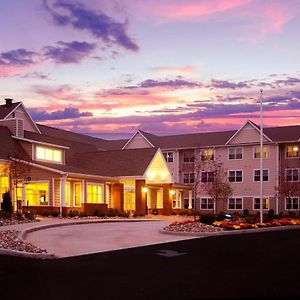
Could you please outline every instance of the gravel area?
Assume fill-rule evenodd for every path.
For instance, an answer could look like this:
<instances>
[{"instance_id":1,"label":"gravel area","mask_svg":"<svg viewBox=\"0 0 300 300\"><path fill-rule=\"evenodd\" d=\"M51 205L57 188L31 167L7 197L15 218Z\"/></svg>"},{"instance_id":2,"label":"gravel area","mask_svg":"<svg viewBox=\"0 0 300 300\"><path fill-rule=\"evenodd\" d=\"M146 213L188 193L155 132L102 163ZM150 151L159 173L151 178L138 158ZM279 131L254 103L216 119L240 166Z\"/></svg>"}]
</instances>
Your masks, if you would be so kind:
<instances>
[{"instance_id":1,"label":"gravel area","mask_svg":"<svg viewBox=\"0 0 300 300\"><path fill-rule=\"evenodd\" d=\"M14 219L0 219L0 226L6 226L19 224L30 223L39 222L39 220L37 219L32 220L26 219L22 220Z\"/></svg>"},{"instance_id":2,"label":"gravel area","mask_svg":"<svg viewBox=\"0 0 300 300\"><path fill-rule=\"evenodd\" d=\"M7 230L3 231L0 231L0 248L5 249L7 249L19 251L33 253L47 253L47 250L39 248L35 246L30 243L20 239L18 237L19 232L15 230Z\"/></svg>"},{"instance_id":3,"label":"gravel area","mask_svg":"<svg viewBox=\"0 0 300 300\"><path fill-rule=\"evenodd\" d=\"M216 227L214 226L201 223L198 221L194 222L192 221L188 221L184 222L175 222L164 228L165 231L180 232L187 232L191 233L196 232L194 233L203 232L217 232L224 231L224 229L219 227Z\"/></svg>"}]
</instances>

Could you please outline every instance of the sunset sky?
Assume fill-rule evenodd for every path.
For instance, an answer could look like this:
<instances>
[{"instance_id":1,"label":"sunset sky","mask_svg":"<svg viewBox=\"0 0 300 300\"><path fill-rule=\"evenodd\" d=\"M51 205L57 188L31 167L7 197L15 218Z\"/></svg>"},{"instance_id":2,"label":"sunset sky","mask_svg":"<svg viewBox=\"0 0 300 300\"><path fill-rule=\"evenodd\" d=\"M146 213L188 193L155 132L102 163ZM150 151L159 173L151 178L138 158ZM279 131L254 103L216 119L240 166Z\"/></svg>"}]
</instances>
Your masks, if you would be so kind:
<instances>
[{"instance_id":1,"label":"sunset sky","mask_svg":"<svg viewBox=\"0 0 300 300\"><path fill-rule=\"evenodd\" d=\"M248 119L259 123L259 103L260 89L263 89L264 113L264 125L269 126L300 124L300 0L86 0L82 1L54 0L1 0L0 19L0 84L1 98L9 97L24 103L35 121L48 125L91 135L110 138L127 137L138 129L152 132L160 135L237 129Z\"/></svg>"}]
</instances>

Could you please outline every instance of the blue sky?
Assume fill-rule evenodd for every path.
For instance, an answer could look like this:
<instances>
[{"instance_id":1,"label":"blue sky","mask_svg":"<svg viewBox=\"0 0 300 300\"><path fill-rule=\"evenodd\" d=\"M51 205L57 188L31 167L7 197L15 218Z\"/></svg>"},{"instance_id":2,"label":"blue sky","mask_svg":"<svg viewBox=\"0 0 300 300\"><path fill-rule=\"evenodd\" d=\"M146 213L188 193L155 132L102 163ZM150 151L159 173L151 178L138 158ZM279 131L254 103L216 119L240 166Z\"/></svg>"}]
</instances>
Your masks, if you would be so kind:
<instances>
[{"instance_id":1,"label":"blue sky","mask_svg":"<svg viewBox=\"0 0 300 300\"><path fill-rule=\"evenodd\" d=\"M10 97L25 104L36 121L45 124L92 135L114 137L127 136L140 129L160 134L168 134L235 129L239 127L248 119L258 122L260 88L264 90L264 122L266 126L300 124L300 63L299 56L300 0L149 0L87 0L83 1L53 0L1 0L0 25L2 29L0 37L0 82L2 98Z\"/></svg>"}]
</instances>

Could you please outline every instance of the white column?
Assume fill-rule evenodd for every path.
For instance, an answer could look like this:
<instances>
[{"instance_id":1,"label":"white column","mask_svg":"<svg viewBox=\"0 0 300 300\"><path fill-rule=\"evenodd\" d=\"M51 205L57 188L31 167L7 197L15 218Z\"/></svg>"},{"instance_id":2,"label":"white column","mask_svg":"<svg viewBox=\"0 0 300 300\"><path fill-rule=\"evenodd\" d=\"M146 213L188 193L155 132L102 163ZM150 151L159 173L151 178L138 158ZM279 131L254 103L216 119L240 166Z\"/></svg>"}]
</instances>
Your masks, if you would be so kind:
<instances>
[{"instance_id":1,"label":"white column","mask_svg":"<svg viewBox=\"0 0 300 300\"><path fill-rule=\"evenodd\" d=\"M22 184L22 206L25 206L26 204L26 185L24 184Z\"/></svg>"},{"instance_id":2,"label":"white column","mask_svg":"<svg viewBox=\"0 0 300 300\"><path fill-rule=\"evenodd\" d=\"M86 184L85 180L82 180L82 197L81 201L82 203L86 203L87 202L86 199L87 201L86 188Z\"/></svg>"},{"instance_id":3,"label":"white column","mask_svg":"<svg viewBox=\"0 0 300 300\"><path fill-rule=\"evenodd\" d=\"M192 209L192 192L194 192L190 190L189 193L189 202L188 209Z\"/></svg>"},{"instance_id":4,"label":"white column","mask_svg":"<svg viewBox=\"0 0 300 300\"><path fill-rule=\"evenodd\" d=\"M62 208L66 206L66 178L65 174L62 178L61 176L60 183L60 215L62 215L63 210L64 209Z\"/></svg>"}]
</instances>

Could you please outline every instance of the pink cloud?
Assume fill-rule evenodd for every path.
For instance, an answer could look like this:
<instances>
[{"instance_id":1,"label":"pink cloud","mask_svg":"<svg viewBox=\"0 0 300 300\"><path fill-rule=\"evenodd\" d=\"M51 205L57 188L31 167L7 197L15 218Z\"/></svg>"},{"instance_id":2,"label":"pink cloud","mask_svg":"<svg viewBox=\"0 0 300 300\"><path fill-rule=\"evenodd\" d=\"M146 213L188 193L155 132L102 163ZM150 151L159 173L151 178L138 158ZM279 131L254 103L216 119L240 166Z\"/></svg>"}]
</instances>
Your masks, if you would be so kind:
<instances>
[{"instance_id":1,"label":"pink cloud","mask_svg":"<svg viewBox=\"0 0 300 300\"><path fill-rule=\"evenodd\" d=\"M171 19L181 19L192 18L210 15L227 11L236 8L243 6L253 1L254 0L215 0L213 1L209 0L197 1L199 0L187 1L178 1L170 0L162 2L154 3L151 1L143 1L141 7L149 13L156 16Z\"/></svg>"},{"instance_id":2,"label":"pink cloud","mask_svg":"<svg viewBox=\"0 0 300 300\"><path fill-rule=\"evenodd\" d=\"M151 71L153 71L157 73L168 74L182 74L180 73L192 74L196 72L196 68L192 66L163 66L161 67L157 67L151 68Z\"/></svg>"}]
</instances>

